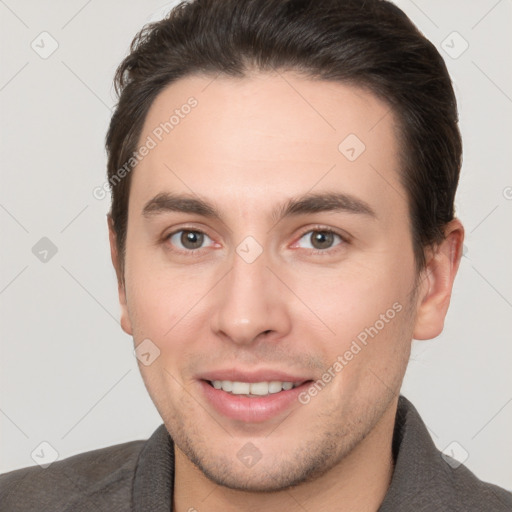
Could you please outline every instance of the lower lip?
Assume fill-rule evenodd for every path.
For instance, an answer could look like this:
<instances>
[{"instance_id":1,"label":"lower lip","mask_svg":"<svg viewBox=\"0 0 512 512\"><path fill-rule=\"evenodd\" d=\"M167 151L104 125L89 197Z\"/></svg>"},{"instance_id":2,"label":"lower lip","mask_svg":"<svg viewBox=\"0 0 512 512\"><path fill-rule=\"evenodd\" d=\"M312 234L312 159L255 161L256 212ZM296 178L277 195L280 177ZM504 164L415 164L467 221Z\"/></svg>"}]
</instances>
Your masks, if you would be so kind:
<instances>
[{"instance_id":1,"label":"lower lip","mask_svg":"<svg viewBox=\"0 0 512 512\"><path fill-rule=\"evenodd\" d=\"M306 382L299 386L291 389L259 397L249 397L242 395L235 395L221 390L215 389L208 381L200 381L203 392L207 399L219 413L229 418L249 423L257 423L266 421L283 413L289 410L295 402L299 406L298 395L310 385L310 381Z\"/></svg>"}]
</instances>

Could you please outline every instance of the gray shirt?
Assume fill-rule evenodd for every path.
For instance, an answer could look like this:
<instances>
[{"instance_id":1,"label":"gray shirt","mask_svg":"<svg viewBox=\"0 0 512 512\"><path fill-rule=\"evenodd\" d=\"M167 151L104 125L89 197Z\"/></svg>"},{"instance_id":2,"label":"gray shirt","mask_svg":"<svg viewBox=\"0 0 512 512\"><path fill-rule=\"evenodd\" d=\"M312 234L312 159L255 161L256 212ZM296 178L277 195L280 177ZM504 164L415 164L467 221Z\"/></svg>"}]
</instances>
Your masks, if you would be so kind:
<instances>
[{"instance_id":1,"label":"gray shirt","mask_svg":"<svg viewBox=\"0 0 512 512\"><path fill-rule=\"evenodd\" d=\"M80 454L52 464L45 469L38 466L20 469L0 475L0 512L65 512L118 512L171 512L174 482L174 454L173 443L163 423L147 441L134 441ZM512 512L512 494L494 485L480 481L464 465L449 464L435 446L416 409L404 397L400 397L396 418L393 445L395 465L391 484L378 512L474 512Z\"/></svg>"}]
</instances>

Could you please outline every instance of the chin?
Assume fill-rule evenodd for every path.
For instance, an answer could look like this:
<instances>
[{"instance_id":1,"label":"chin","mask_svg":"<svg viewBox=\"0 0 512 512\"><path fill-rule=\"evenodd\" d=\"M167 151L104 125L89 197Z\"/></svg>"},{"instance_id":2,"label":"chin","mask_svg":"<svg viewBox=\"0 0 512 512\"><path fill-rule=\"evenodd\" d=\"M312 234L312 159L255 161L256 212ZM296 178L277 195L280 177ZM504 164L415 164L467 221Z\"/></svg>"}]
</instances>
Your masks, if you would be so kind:
<instances>
[{"instance_id":1,"label":"chin","mask_svg":"<svg viewBox=\"0 0 512 512\"><path fill-rule=\"evenodd\" d=\"M205 464L200 461L195 461L191 459L207 478L217 485L234 490L258 493L278 492L295 487L305 482L314 480L326 471L325 463L319 466L290 466L290 463L277 462L269 468L267 464L259 467L245 468L236 468L234 463L227 460L223 461L218 461L212 464Z\"/></svg>"},{"instance_id":2,"label":"chin","mask_svg":"<svg viewBox=\"0 0 512 512\"><path fill-rule=\"evenodd\" d=\"M262 493L277 492L292 488L304 483L315 480L331 469L351 451L358 440L354 440L348 447L346 441L341 443L337 439L337 443L328 435L317 439L309 439L303 438L301 442L289 447L289 454L282 447L278 454L275 449L268 449L268 453L262 448L261 458L249 467L245 466L236 450L229 454L233 443L226 450L212 445L206 446L202 443L195 445L190 438L175 440L178 447L191 462L211 481L217 485L234 490L249 492Z\"/></svg>"}]
</instances>

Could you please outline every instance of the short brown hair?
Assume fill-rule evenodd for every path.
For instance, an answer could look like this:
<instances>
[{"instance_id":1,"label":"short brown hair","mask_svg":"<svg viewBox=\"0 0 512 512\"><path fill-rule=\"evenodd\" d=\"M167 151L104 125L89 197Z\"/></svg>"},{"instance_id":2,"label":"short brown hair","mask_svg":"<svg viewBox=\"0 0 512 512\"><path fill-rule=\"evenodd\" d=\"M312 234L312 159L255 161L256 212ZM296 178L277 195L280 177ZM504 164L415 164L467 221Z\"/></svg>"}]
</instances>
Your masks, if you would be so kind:
<instances>
[{"instance_id":1,"label":"short brown hair","mask_svg":"<svg viewBox=\"0 0 512 512\"><path fill-rule=\"evenodd\" d=\"M116 181L117 173L135 152L147 112L158 94L168 85L190 74L207 74L243 77L251 70L294 70L309 78L353 84L367 89L389 104L399 123L402 155L400 178L408 197L415 259L419 270L425 266L425 247L437 244L444 238L443 227L454 218L454 199L459 177L462 158L462 148L455 95L445 63L439 53L399 8L386 0L193 0L179 3L163 20L145 26L134 38L130 52L117 69L114 83L119 99L107 133L108 177L112 193L111 215L122 267L124 260L131 172Z\"/></svg>"}]
</instances>

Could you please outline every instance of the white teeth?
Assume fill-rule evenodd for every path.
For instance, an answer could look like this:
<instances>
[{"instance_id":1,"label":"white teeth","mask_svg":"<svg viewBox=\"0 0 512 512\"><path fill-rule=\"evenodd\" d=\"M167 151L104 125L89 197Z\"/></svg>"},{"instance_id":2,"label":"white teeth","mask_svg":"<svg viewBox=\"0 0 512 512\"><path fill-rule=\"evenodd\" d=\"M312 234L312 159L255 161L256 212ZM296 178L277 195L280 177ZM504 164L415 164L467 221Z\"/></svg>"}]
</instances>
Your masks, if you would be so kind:
<instances>
[{"instance_id":1,"label":"white teeth","mask_svg":"<svg viewBox=\"0 0 512 512\"><path fill-rule=\"evenodd\" d=\"M281 391L282 389L282 382L276 381L270 381L268 385L268 389L269 393L276 393Z\"/></svg>"},{"instance_id":2,"label":"white teeth","mask_svg":"<svg viewBox=\"0 0 512 512\"><path fill-rule=\"evenodd\" d=\"M269 394L269 388L268 383L264 382L261 382L257 383L251 383L250 386L250 394L255 395L263 396Z\"/></svg>"},{"instance_id":3,"label":"white teeth","mask_svg":"<svg viewBox=\"0 0 512 512\"><path fill-rule=\"evenodd\" d=\"M226 381L221 381L221 387L224 391L231 392L233 388L233 382L225 380Z\"/></svg>"},{"instance_id":4,"label":"white teeth","mask_svg":"<svg viewBox=\"0 0 512 512\"><path fill-rule=\"evenodd\" d=\"M263 396L280 392L283 390L289 390L301 384L299 383L275 381L250 383L237 381L229 381L225 380L223 381L215 380L210 382L215 389L221 389L226 392L237 395L248 395Z\"/></svg>"},{"instance_id":5,"label":"white teeth","mask_svg":"<svg viewBox=\"0 0 512 512\"><path fill-rule=\"evenodd\" d=\"M232 386L231 392L234 394L249 394L250 392L250 383L242 382L238 382L236 381L229 384ZM224 383L227 381L223 381L223 390L224 388Z\"/></svg>"}]
</instances>

